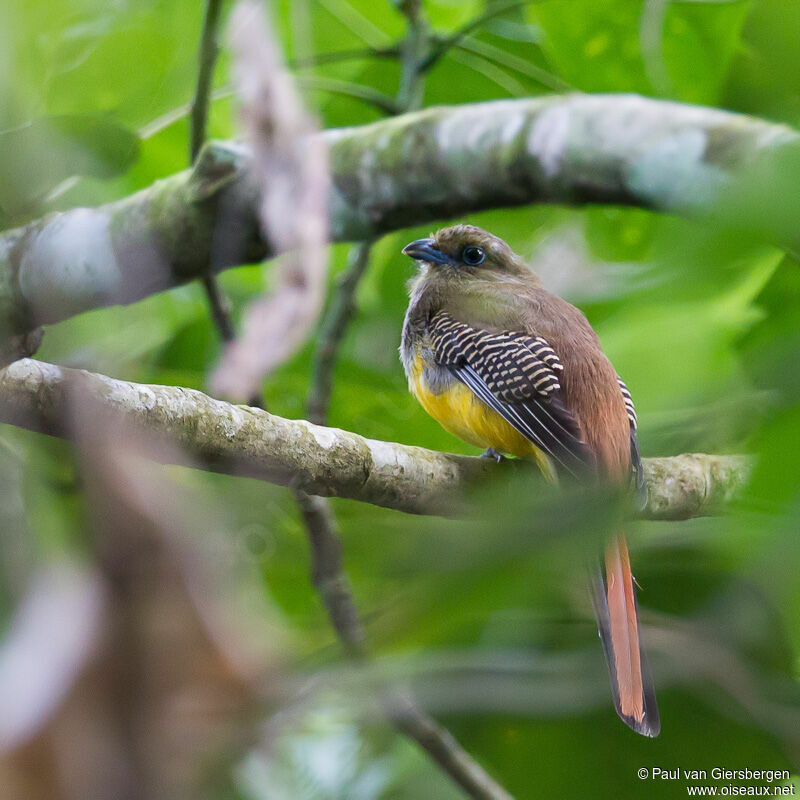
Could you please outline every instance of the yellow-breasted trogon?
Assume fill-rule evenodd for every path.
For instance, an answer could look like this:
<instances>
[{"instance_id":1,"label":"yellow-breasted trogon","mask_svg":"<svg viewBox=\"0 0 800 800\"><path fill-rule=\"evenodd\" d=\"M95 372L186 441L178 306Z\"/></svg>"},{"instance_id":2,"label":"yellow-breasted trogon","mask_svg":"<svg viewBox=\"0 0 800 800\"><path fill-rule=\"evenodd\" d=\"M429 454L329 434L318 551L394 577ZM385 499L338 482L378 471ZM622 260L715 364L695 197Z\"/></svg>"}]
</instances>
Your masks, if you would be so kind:
<instances>
[{"instance_id":1,"label":"yellow-breasted trogon","mask_svg":"<svg viewBox=\"0 0 800 800\"><path fill-rule=\"evenodd\" d=\"M429 414L448 431L491 454L506 453L522 458L534 458L548 474L564 474L617 486L633 484L640 493L645 488L636 434L636 417L630 394L602 350L597 336L580 310L544 289L533 272L504 241L473 225L456 225L409 244L402 252L420 262L420 272L412 283L402 337L401 356L411 391ZM604 553L605 570L592 581L594 607L609 671L616 710L625 723L641 734L656 737L661 729L654 690L641 642L633 578L625 539L620 533L609 542Z\"/></svg>"}]
</instances>

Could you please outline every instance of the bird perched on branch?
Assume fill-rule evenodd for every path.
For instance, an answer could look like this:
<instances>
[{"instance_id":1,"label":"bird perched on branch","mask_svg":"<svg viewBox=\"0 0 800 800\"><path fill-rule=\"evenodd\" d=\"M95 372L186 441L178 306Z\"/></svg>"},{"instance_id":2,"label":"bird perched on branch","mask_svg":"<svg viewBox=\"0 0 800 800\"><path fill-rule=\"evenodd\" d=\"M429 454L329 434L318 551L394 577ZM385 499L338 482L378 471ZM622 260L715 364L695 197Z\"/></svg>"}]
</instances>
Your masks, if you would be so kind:
<instances>
[{"instance_id":1,"label":"bird perched on branch","mask_svg":"<svg viewBox=\"0 0 800 800\"><path fill-rule=\"evenodd\" d=\"M633 484L641 494L645 487L636 434L636 417L631 396L601 348L597 336L580 310L544 289L539 280L503 240L475 226L457 225L410 243L402 252L420 263L420 273L413 282L402 335L401 356L411 390L426 411L448 431L498 458L503 452L521 458L534 458L547 474L619 487ZM634 585L625 538L620 532L605 546L604 569L598 566L592 578L592 591L598 626L608 666L616 711L625 723L640 734L656 737L661 729L654 690L641 642Z\"/></svg>"}]
</instances>

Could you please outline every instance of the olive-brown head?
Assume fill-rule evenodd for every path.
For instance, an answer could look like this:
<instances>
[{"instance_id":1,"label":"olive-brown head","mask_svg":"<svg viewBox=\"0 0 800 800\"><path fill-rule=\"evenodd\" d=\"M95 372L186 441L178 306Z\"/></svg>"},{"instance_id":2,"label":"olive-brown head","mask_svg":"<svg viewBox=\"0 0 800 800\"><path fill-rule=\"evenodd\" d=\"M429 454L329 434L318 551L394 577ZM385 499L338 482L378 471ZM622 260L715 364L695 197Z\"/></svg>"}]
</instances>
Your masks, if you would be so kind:
<instances>
[{"instance_id":1,"label":"olive-brown head","mask_svg":"<svg viewBox=\"0 0 800 800\"><path fill-rule=\"evenodd\" d=\"M423 264L435 269L451 270L475 275L488 271L493 271L508 274L529 275L530 271L524 263L512 250L505 241L476 226L461 224L439 230L430 237L416 240L407 245L402 252Z\"/></svg>"}]
</instances>

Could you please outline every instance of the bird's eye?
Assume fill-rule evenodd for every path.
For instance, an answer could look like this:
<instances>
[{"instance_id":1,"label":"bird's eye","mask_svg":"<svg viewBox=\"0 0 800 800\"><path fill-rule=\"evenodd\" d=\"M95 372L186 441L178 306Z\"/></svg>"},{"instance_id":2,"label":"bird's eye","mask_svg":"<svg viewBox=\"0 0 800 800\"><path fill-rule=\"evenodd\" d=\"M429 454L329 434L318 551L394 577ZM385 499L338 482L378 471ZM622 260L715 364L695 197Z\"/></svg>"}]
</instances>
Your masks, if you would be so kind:
<instances>
[{"instance_id":1,"label":"bird's eye","mask_svg":"<svg viewBox=\"0 0 800 800\"><path fill-rule=\"evenodd\" d=\"M470 245L463 249L461 256L464 263L471 266L476 266L480 264L485 260L486 256L484 249L478 246Z\"/></svg>"}]
</instances>

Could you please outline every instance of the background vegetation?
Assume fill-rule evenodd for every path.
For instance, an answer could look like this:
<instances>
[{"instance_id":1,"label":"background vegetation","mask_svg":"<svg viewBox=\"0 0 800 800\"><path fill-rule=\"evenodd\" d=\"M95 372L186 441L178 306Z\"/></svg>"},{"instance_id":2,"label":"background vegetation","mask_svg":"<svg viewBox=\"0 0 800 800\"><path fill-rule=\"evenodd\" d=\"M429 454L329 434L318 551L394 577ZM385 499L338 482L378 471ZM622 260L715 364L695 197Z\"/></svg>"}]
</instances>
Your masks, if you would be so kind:
<instances>
[{"instance_id":1,"label":"background vegetation","mask_svg":"<svg viewBox=\"0 0 800 800\"><path fill-rule=\"evenodd\" d=\"M795 769L800 755L800 536L800 270L794 256L729 228L634 209L537 206L476 214L469 219L501 236L533 263L548 287L582 306L636 400L644 455L749 452L758 457L754 477L743 498L723 516L678 522L636 522L629 525L644 617L652 627L652 661L664 730L654 742L637 737L619 723L608 701L602 657L574 567L581 537L546 535L566 528L563 505L552 499L526 516L526 526L502 513L477 525L412 517L348 501L333 501L344 543L344 561L380 673L406 677L436 716L514 797L679 796L685 783L640 781L639 767ZM0 224L11 228L48 211L120 199L188 165L189 103L194 95L203 9L196 0L35 0L0 7ZM629 92L739 111L800 127L800 87L797 76L800 6L791 0L550 0L509 4L451 43L423 78L424 106L563 92ZM282 694L262 713L271 728L267 744L239 746L206 786L208 797L339 799L458 797L460 793L415 746L364 709L364 675L348 667L310 580L304 525L290 492L259 482L172 468L161 478L212 509L192 524L197 539L218 541L222 561L267 611L250 630L272 650L276 671L307 693L299 705ZM293 73L323 127L359 125L387 116L402 84L402 58L390 51L408 33L407 17L392 3L369 0L276 1L271 13ZM427 228L389 234L374 245L357 292L358 312L339 349L329 423L373 438L475 454L432 422L408 395L396 350L413 266L399 251ZM49 328L36 358L131 380L205 389L221 348L201 284L192 284L126 307L91 312ZM0 633L7 630L36 569L46 563L91 560L84 486L74 452L63 442L2 425L0 448ZM314 339L264 382L265 405L277 415L305 417ZM236 102L230 87L230 57L223 48L215 74L208 135L228 139L237 135ZM424 0L423 19L444 38L493 9L493 3ZM219 278L237 324L244 305L270 283L270 262L229 271ZM346 267L349 244L330 247L330 287ZM774 187L794 209L797 184L787 179ZM340 60L323 55L349 50L365 52ZM744 196L740 214L757 213ZM573 527L590 529L579 513Z\"/></svg>"}]
</instances>

